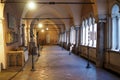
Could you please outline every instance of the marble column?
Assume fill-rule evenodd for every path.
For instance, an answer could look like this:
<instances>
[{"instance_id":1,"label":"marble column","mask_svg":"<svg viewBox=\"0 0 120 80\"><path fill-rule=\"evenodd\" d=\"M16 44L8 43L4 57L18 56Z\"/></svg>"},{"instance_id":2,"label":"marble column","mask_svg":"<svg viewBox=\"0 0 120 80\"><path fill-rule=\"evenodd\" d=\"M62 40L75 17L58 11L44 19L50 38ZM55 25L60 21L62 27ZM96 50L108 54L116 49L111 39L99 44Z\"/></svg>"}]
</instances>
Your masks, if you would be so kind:
<instances>
[{"instance_id":1,"label":"marble column","mask_svg":"<svg viewBox=\"0 0 120 80\"><path fill-rule=\"evenodd\" d=\"M62 33L60 33L60 46L62 46Z\"/></svg>"},{"instance_id":2,"label":"marble column","mask_svg":"<svg viewBox=\"0 0 120 80\"><path fill-rule=\"evenodd\" d=\"M105 35L105 30L106 24L105 20L100 20L97 24L97 40L96 53L96 66L99 67L103 67L104 59L105 53L104 52L105 44L104 40L105 42L105 37L104 33Z\"/></svg>"},{"instance_id":3,"label":"marble column","mask_svg":"<svg viewBox=\"0 0 120 80\"><path fill-rule=\"evenodd\" d=\"M79 51L80 52L78 52L80 56L81 50L81 36L82 38L81 33L81 25L79 28L79 36L78 43L79 49L78 47Z\"/></svg>"},{"instance_id":4,"label":"marble column","mask_svg":"<svg viewBox=\"0 0 120 80\"><path fill-rule=\"evenodd\" d=\"M65 31L65 49L67 49L67 31Z\"/></svg>"},{"instance_id":5,"label":"marble column","mask_svg":"<svg viewBox=\"0 0 120 80\"><path fill-rule=\"evenodd\" d=\"M79 40L80 36L79 31L80 27L78 26L75 28L76 32L76 43L77 47L79 44Z\"/></svg>"},{"instance_id":6,"label":"marble column","mask_svg":"<svg viewBox=\"0 0 120 80\"><path fill-rule=\"evenodd\" d=\"M63 48L65 48L65 39L66 35L65 37L65 32L63 32Z\"/></svg>"},{"instance_id":7,"label":"marble column","mask_svg":"<svg viewBox=\"0 0 120 80\"><path fill-rule=\"evenodd\" d=\"M70 48L70 44L71 46L70 41L70 31L71 30L67 31L68 40L67 45L67 50L71 49Z\"/></svg>"},{"instance_id":8,"label":"marble column","mask_svg":"<svg viewBox=\"0 0 120 80\"><path fill-rule=\"evenodd\" d=\"M79 51L78 51L79 39L79 26L76 26L75 28L76 34L75 41L76 43L75 48L75 52L77 55Z\"/></svg>"}]
</instances>

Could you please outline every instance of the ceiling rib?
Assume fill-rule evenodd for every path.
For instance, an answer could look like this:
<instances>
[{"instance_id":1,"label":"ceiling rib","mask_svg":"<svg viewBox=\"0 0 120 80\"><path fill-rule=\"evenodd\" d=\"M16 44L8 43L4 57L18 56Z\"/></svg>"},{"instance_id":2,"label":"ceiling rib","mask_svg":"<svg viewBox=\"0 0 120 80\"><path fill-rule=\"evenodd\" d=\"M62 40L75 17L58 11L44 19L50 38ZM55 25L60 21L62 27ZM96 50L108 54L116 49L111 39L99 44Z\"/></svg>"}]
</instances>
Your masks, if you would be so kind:
<instances>
[{"instance_id":1,"label":"ceiling rib","mask_svg":"<svg viewBox=\"0 0 120 80\"><path fill-rule=\"evenodd\" d=\"M59 19L57 20L62 19L73 19L71 18L21 18L24 20L35 20L48 19L57 19L55 20Z\"/></svg>"},{"instance_id":2,"label":"ceiling rib","mask_svg":"<svg viewBox=\"0 0 120 80\"><path fill-rule=\"evenodd\" d=\"M96 4L93 2L34 2L37 4L47 4L51 5L58 4ZM7 1L1 0L1 3L27 3L27 1L22 1L24 2L20 1Z\"/></svg>"},{"instance_id":3,"label":"ceiling rib","mask_svg":"<svg viewBox=\"0 0 120 80\"><path fill-rule=\"evenodd\" d=\"M43 22L43 25L66 25L64 24L46 24L48 23L44 24ZM39 25L37 24L32 24L35 25Z\"/></svg>"}]
</instances>

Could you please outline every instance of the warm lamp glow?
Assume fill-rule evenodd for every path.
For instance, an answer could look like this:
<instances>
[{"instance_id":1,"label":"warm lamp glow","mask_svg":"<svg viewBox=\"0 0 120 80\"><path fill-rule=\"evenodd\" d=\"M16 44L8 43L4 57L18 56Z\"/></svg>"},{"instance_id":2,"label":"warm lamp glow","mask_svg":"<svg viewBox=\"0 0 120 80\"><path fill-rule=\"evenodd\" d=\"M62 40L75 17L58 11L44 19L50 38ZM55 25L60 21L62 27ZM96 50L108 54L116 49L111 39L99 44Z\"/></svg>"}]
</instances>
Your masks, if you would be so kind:
<instances>
[{"instance_id":1,"label":"warm lamp glow","mask_svg":"<svg viewBox=\"0 0 120 80\"><path fill-rule=\"evenodd\" d=\"M45 29L48 30L48 28Z\"/></svg>"},{"instance_id":2,"label":"warm lamp glow","mask_svg":"<svg viewBox=\"0 0 120 80\"><path fill-rule=\"evenodd\" d=\"M43 25L40 23L38 25L39 28L42 28Z\"/></svg>"},{"instance_id":3,"label":"warm lamp glow","mask_svg":"<svg viewBox=\"0 0 120 80\"><path fill-rule=\"evenodd\" d=\"M28 8L31 9L35 9L36 7L35 3L31 1L28 3Z\"/></svg>"},{"instance_id":4,"label":"warm lamp glow","mask_svg":"<svg viewBox=\"0 0 120 80\"><path fill-rule=\"evenodd\" d=\"M44 32L44 29L42 29L41 32Z\"/></svg>"}]
</instances>

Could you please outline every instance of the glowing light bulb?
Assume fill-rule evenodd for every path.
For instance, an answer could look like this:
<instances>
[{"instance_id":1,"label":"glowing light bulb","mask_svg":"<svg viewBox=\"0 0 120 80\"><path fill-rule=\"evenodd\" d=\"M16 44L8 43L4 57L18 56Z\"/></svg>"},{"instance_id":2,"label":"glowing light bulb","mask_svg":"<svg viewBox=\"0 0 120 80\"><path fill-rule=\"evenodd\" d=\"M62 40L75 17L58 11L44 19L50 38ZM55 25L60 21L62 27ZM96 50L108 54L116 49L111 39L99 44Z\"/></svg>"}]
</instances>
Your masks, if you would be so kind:
<instances>
[{"instance_id":1,"label":"glowing light bulb","mask_svg":"<svg viewBox=\"0 0 120 80\"><path fill-rule=\"evenodd\" d=\"M44 32L44 29L42 29L41 32Z\"/></svg>"},{"instance_id":2,"label":"glowing light bulb","mask_svg":"<svg viewBox=\"0 0 120 80\"><path fill-rule=\"evenodd\" d=\"M45 29L48 30L48 28Z\"/></svg>"},{"instance_id":3,"label":"glowing light bulb","mask_svg":"<svg viewBox=\"0 0 120 80\"><path fill-rule=\"evenodd\" d=\"M39 28L42 28L43 25L40 23L38 25Z\"/></svg>"},{"instance_id":4,"label":"glowing light bulb","mask_svg":"<svg viewBox=\"0 0 120 80\"><path fill-rule=\"evenodd\" d=\"M36 7L35 3L31 1L28 3L28 8L31 9L35 9Z\"/></svg>"}]
</instances>

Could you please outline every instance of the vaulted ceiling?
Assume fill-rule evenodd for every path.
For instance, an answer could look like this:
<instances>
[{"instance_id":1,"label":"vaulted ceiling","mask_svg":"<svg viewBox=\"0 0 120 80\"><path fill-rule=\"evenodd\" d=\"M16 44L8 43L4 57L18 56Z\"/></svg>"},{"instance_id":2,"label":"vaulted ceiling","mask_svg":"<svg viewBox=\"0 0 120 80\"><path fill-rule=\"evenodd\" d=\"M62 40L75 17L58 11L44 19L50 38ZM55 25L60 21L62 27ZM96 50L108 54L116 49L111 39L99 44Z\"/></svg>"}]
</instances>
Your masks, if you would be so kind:
<instances>
[{"instance_id":1,"label":"vaulted ceiling","mask_svg":"<svg viewBox=\"0 0 120 80\"><path fill-rule=\"evenodd\" d=\"M68 26L69 29L70 24L69 26L70 22L72 26L74 23L72 21L76 20L79 21L79 22L76 23L76 25L79 25L80 24L80 8L81 10L82 5L78 4L56 4L52 5L48 4L37 4L37 8L35 10L31 11L26 8L26 7L24 8L22 17L27 17L42 18L72 18L75 20L68 19L51 19L47 20L45 19L46 22L53 22L55 24L65 24L65 26ZM48 0L50 1L46 0L39 0L39 2L81 2L81 0ZM39 20L41 21L45 20L43 19L44 20Z\"/></svg>"},{"instance_id":2,"label":"vaulted ceiling","mask_svg":"<svg viewBox=\"0 0 120 80\"><path fill-rule=\"evenodd\" d=\"M108 0L32 0L36 2L56 2L61 3L59 2L64 2L64 5L63 3L61 4L38 4L36 5L36 9L34 10L29 10L27 7L25 2L28 2L30 0L5 0L9 2L11 1L12 2L19 2L17 3L10 3L5 5L8 6L11 4L11 5L14 9L16 12L16 13L19 17L20 18L73 18L71 19L40 19L39 21L29 20L28 23L33 23L31 22L36 23L40 22L49 23L47 22L54 24L52 23L57 24L65 24L65 28L68 29L73 25L78 25L82 24L80 23L82 12L81 13L81 9L82 11L86 9L82 9L85 8L85 6L89 6L87 7L90 8L94 10L94 8L96 12L97 12L95 8L96 4L99 3L99 1L102 3L105 3L103 2ZM77 2L90 2L88 3L94 2L95 4L71 4L67 2L72 2L70 3ZM20 2L24 2L25 3L18 3ZM105 6L106 5L102 6L105 7ZM103 12L105 12L104 9ZM99 4L98 7L99 9ZM94 12L93 10L92 12ZM92 7L89 7L90 6Z\"/></svg>"}]
</instances>

